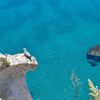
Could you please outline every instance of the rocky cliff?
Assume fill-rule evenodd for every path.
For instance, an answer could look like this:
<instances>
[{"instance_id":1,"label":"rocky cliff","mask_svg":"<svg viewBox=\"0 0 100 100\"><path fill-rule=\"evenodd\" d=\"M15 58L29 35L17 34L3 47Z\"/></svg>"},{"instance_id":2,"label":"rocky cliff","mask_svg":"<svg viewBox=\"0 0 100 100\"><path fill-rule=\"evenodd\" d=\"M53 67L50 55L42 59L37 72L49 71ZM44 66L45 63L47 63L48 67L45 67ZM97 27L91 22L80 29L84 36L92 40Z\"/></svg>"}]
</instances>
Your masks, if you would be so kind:
<instances>
[{"instance_id":1,"label":"rocky cliff","mask_svg":"<svg viewBox=\"0 0 100 100\"><path fill-rule=\"evenodd\" d=\"M25 79L25 73L29 70L35 69L37 67L34 67L38 64L34 56L32 60L30 60L30 59L26 57L24 53L19 53L14 55L6 54L7 55L0 54L0 98L3 100L32 100L32 98L28 89L27 86Z\"/></svg>"}]
</instances>

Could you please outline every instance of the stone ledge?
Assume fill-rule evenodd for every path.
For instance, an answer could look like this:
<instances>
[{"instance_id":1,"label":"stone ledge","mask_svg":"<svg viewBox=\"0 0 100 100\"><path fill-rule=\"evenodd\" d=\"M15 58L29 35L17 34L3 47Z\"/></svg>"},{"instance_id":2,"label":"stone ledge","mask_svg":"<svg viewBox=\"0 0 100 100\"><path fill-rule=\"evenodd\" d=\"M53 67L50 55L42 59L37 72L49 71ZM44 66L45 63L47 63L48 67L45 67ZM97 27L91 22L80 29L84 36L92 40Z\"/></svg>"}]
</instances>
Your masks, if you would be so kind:
<instances>
[{"instance_id":1,"label":"stone ledge","mask_svg":"<svg viewBox=\"0 0 100 100\"><path fill-rule=\"evenodd\" d=\"M14 66L15 64L15 66L24 64L37 65L38 65L38 61L37 63L35 56L34 58L32 55L33 59L32 61L28 58L24 56L24 53L19 53L14 55L6 54L7 55L0 54L0 68L4 65L2 63L4 60L6 65L8 62L9 66ZM3 66L3 68L4 68L4 67Z\"/></svg>"}]
</instances>

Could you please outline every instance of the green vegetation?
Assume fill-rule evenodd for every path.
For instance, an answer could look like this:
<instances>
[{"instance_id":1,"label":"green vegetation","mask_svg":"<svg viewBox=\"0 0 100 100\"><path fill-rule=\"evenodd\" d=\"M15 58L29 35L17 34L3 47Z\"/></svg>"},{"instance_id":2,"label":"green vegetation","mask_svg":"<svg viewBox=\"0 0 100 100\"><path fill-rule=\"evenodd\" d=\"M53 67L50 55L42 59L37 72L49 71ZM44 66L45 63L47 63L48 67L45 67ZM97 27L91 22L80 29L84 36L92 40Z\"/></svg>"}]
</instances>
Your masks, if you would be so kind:
<instances>
[{"instance_id":1,"label":"green vegetation","mask_svg":"<svg viewBox=\"0 0 100 100\"><path fill-rule=\"evenodd\" d=\"M6 67L9 67L10 65L10 63L5 59L7 58L0 58L1 63L1 67L2 69Z\"/></svg>"},{"instance_id":2,"label":"green vegetation","mask_svg":"<svg viewBox=\"0 0 100 100\"><path fill-rule=\"evenodd\" d=\"M88 82L90 91L89 96L90 94L90 100L100 100L100 91L97 86L95 88L91 80L88 79Z\"/></svg>"},{"instance_id":3,"label":"green vegetation","mask_svg":"<svg viewBox=\"0 0 100 100\"><path fill-rule=\"evenodd\" d=\"M78 77L77 76L75 72L72 72L71 77L71 79L74 91L74 99L73 100L81 100L80 97L80 92L81 94L80 90L82 83ZM89 90L90 90L89 96L89 100L100 100L100 89L98 89L98 86L94 86L94 85L91 80L88 79ZM71 99L67 91L65 89L66 95L68 100L71 100Z\"/></svg>"}]
</instances>

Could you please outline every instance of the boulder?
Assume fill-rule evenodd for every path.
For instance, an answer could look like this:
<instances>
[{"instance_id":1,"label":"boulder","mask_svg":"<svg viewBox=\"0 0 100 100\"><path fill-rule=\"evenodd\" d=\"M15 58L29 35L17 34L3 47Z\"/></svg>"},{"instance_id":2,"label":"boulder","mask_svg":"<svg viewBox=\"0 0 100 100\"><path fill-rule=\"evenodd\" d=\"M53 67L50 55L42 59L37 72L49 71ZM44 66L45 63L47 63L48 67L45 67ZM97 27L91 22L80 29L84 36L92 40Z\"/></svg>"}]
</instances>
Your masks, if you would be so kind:
<instances>
[{"instance_id":1,"label":"boulder","mask_svg":"<svg viewBox=\"0 0 100 100\"><path fill-rule=\"evenodd\" d=\"M88 52L87 53L87 58L88 60L92 60L98 62L100 62L100 45L96 45L96 46L89 48Z\"/></svg>"}]
</instances>

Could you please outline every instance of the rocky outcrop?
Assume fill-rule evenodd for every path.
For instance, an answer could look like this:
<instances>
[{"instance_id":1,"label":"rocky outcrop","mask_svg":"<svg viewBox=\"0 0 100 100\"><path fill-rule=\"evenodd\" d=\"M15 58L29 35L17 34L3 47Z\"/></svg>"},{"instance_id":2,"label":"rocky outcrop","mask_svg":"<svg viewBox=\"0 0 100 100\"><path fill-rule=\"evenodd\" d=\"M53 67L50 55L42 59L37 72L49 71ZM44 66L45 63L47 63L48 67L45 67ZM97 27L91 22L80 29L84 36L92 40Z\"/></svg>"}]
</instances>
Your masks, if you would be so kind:
<instances>
[{"instance_id":1,"label":"rocky outcrop","mask_svg":"<svg viewBox=\"0 0 100 100\"><path fill-rule=\"evenodd\" d=\"M96 45L96 46L90 48L87 53L87 59L90 64L94 66L98 64L95 62L100 62L100 45Z\"/></svg>"},{"instance_id":2,"label":"rocky outcrop","mask_svg":"<svg viewBox=\"0 0 100 100\"><path fill-rule=\"evenodd\" d=\"M25 79L25 73L29 70L35 69L37 67L34 67L38 64L35 58L33 57L34 59L32 61L23 54L25 53L19 53L14 55L6 54L7 55L0 54L0 98L2 98L2 100L33 100L27 87L27 85Z\"/></svg>"},{"instance_id":3,"label":"rocky outcrop","mask_svg":"<svg viewBox=\"0 0 100 100\"><path fill-rule=\"evenodd\" d=\"M91 59L95 61L100 61L100 45L96 45L98 46L91 47L88 52L87 55L87 59Z\"/></svg>"}]
</instances>

